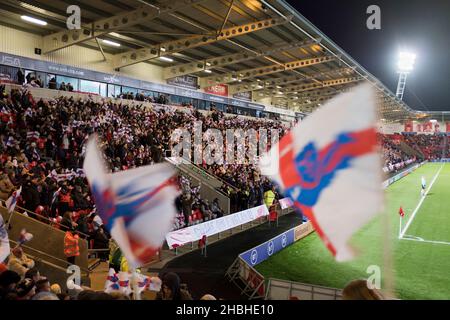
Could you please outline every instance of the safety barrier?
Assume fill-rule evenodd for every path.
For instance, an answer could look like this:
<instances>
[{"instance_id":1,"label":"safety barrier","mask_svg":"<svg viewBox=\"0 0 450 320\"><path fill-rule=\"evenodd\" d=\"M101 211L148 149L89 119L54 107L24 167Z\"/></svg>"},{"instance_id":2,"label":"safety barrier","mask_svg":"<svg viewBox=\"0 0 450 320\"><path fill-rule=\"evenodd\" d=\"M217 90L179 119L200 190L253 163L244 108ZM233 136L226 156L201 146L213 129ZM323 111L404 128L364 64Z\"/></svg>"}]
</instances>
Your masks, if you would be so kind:
<instances>
[{"instance_id":1,"label":"safety barrier","mask_svg":"<svg viewBox=\"0 0 450 320\"><path fill-rule=\"evenodd\" d=\"M425 164L428 161L424 161L424 162L417 164L412 167L407 169L396 175L386 180L382 183L382 187L385 188L397 181L406 176Z\"/></svg>"},{"instance_id":2,"label":"safety barrier","mask_svg":"<svg viewBox=\"0 0 450 320\"><path fill-rule=\"evenodd\" d=\"M320 286L278 279L270 278L268 281L265 299L268 300L291 300L295 299L302 300L342 300L342 290L340 289Z\"/></svg>"},{"instance_id":3,"label":"safety barrier","mask_svg":"<svg viewBox=\"0 0 450 320\"><path fill-rule=\"evenodd\" d=\"M245 295L250 299L258 299L265 298L266 294L265 283L265 278L253 268L258 264L266 260L276 253L305 237L314 231L314 230L310 221L288 230L273 238L263 243L240 254L226 272L228 279L236 285L241 290L241 294Z\"/></svg>"},{"instance_id":4,"label":"safety barrier","mask_svg":"<svg viewBox=\"0 0 450 320\"><path fill-rule=\"evenodd\" d=\"M27 243L27 247L31 250L33 250L33 255L37 256L53 264L61 266L66 259L64 252L64 241L65 231L59 230L48 224L14 211L11 215L6 208L0 205L0 214L2 215L5 222L7 221L9 226L8 232L10 240L19 239L21 230L25 228L29 232L34 235L33 239ZM87 240L80 238L79 242L80 256L76 257L76 265L83 269L88 270L88 244Z\"/></svg>"}]
</instances>

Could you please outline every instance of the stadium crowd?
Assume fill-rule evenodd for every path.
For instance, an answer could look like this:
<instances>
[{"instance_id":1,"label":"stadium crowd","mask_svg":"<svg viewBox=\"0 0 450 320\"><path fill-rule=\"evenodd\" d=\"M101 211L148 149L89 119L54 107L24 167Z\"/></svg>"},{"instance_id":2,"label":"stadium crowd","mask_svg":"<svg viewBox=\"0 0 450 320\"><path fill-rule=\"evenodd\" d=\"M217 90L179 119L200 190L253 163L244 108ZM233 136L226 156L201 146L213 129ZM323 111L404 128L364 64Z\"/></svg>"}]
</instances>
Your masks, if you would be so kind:
<instances>
[{"instance_id":1,"label":"stadium crowd","mask_svg":"<svg viewBox=\"0 0 450 320\"><path fill-rule=\"evenodd\" d=\"M85 143L91 133L99 134L108 165L114 172L136 167L162 162L167 151L172 148L171 134L177 127L192 130L195 122L201 121L203 133L210 128L218 129L225 134L226 129L278 129L281 138L288 129L280 123L234 116L228 117L216 110L207 115L188 107L182 111L169 108L147 109L137 106L129 106L114 102L95 102L89 99L79 100L63 97L47 101L35 99L28 90L12 90L9 94L0 87L0 200L5 200L21 186L23 191L17 205L27 210L27 214L65 230L76 231L93 242L93 248L108 248L110 237L102 225L101 219L97 216L88 185L81 169L85 151ZM267 190L275 191L274 186L265 178L261 177L255 165L247 157L244 164L207 164L203 162L200 167L224 181L221 191L231 197L232 213L264 203ZM0 295L2 299L9 298L21 300L49 296L41 292L53 292L52 298L66 299L67 295L62 295L56 286L50 286L48 279L39 276L32 261L28 260L19 246L13 250L7 267L2 266L0 278ZM174 224L174 229L223 216L224 212L215 198L211 203L199 196L199 187L193 186L189 178L179 175L179 183L183 194L175 201L179 213ZM397 164L415 161L414 157L405 153L400 147L397 139L387 135L378 135L387 168L398 170ZM437 136L424 135L416 136L400 136L407 144L425 154L429 160L442 154L443 139ZM173 275L165 287L173 290L180 299L180 280ZM92 299L101 298L87 289L77 299L87 298ZM161 299L168 297L168 293L162 293ZM104 294L101 299L108 299Z\"/></svg>"}]
</instances>

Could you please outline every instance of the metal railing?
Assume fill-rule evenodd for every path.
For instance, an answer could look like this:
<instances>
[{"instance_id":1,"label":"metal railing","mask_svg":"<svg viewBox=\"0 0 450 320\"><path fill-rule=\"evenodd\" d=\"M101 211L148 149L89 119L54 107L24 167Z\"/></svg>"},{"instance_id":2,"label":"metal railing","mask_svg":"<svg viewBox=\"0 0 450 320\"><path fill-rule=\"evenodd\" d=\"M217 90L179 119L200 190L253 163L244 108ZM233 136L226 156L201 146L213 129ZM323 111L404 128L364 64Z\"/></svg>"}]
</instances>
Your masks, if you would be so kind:
<instances>
[{"instance_id":1,"label":"metal railing","mask_svg":"<svg viewBox=\"0 0 450 320\"><path fill-rule=\"evenodd\" d=\"M57 265L53 263L52 263L46 259L43 259L35 254L30 254L27 252L26 254L31 257L36 261L43 261L46 263L51 264L56 267L66 270L67 269L62 266L67 266L69 265L68 261L59 258L42 251L23 244L19 245L26 251L31 251L36 253L41 256L44 256L50 259L59 263L61 263L61 265ZM81 271L84 271L88 276L90 272L89 269L83 268L85 267L77 266L79 267ZM13 240L9 239L10 243L12 243L16 247L19 243Z\"/></svg>"},{"instance_id":2,"label":"metal railing","mask_svg":"<svg viewBox=\"0 0 450 320\"><path fill-rule=\"evenodd\" d=\"M66 227L63 225L57 222L55 222L48 218L40 215L36 213L22 207L16 205L15 210L9 214L9 215L7 223L11 223L10 222L15 214L23 214L25 211L27 215L32 218L36 220L37 222L44 223L53 227L56 226L60 227L58 228L54 228L64 231ZM77 230L73 231L73 232L83 237L88 239L89 235ZM3 200L0 200L0 206L6 209L8 209L7 208ZM18 209L24 212L21 212L16 209Z\"/></svg>"}]
</instances>

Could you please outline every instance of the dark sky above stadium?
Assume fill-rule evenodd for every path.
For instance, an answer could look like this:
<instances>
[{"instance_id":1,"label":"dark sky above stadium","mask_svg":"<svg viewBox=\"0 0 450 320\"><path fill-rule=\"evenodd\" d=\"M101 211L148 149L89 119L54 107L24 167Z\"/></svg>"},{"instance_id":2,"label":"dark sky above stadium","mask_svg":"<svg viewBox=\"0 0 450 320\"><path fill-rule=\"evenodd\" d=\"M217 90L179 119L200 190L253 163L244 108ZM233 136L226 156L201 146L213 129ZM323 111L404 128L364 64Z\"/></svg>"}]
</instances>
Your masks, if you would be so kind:
<instances>
[{"instance_id":1,"label":"dark sky above stadium","mask_svg":"<svg viewBox=\"0 0 450 320\"><path fill-rule=\"evenodd\" d=\"M383 82L395 94L398 78L396 68L398 52L403 48L416 53L417 57L414 71L408 76L404 98L405 102L412 108L422 110L445 110L450 111L450 0L286 0L297 10L369 71ZM381 10L381 30L369 30L366 26L366 21L369 16L366 12L368 5L378 5Z\"/></svg>"}]
</instances>

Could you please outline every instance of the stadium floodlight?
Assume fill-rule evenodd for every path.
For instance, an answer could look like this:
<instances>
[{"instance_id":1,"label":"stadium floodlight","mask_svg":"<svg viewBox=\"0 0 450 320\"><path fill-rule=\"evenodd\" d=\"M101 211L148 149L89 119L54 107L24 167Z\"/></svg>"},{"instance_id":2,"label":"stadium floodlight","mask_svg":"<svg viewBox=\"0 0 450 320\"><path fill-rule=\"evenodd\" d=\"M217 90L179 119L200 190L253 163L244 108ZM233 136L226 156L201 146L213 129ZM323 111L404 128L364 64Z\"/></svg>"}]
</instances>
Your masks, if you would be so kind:
<instances>
[{"instance_id":1,"label":"stadium floodlight","mask_svg":"<svg viewBox=\"0 0 450 320\"><path fill-rule=\"evenodd\" d=\"M398 65L398 72L402 73L405 72L410 72L413 70L415 62L416 56L414 53L406 52L400 52L399 56Z\"/></svg>"},{"instance_id":2,"label":"stadium floodlight","mask_svg":"<svg viewBox=\"0 0 450 320\"><path fill-rule=\"evenodd\" d=\"M111 46L120 47L121 45L121 44L116 42L105 39L102 39L102 41L103 43Z\"/></svg>"},{"instance_id":3,"label":"stadium floodlight","mask_svg":"<svg viewBox=\"0 0 450 320\"><path fill-rule=\"evenodd\" d=\"M212 71L208 69L207 69L202 70L206 73L212 73Z\"/></svg>"},{"instance_id":4,"label":"stadium floodlight","mask_svg":"<svg viewBox=\"0 0 450 320\"><path fill-rule=\"evenodd\" d=\"M168 62L172 62L175 61L171 58L163 56L159 57L160 60Z\"/></svg>"},{"instance_id":5,"label":"stadium floodlight","mask_svg":"<svg viewBox=\"0 0 450 320\"><path fill-rule=\"evenodd\" d=\"M406 80L407 76L414 68L415 61L417 56L413 53L407 52L400 52L399 55L398 64L397 66L399 75L399 79L396 94L397 98L401 100L403 99L403 96L406 85Z\"/></svg>"},{"instance_id":6,"label":"stadium floodlight","mask_svg":"<svg viewBox=\"0 0 450 320\"><path fill-rule=\"evenodd\" d=\"M26 21L29 22L40 25L45 26L47 25L47 22L39 19L24 15L23 16L22 14L21 19Z\"/></svg>"}]
</instances>

